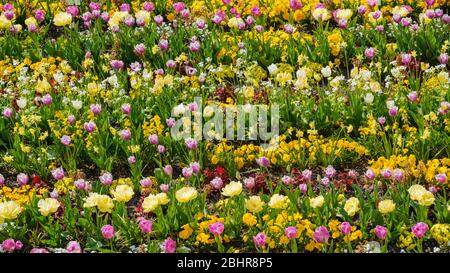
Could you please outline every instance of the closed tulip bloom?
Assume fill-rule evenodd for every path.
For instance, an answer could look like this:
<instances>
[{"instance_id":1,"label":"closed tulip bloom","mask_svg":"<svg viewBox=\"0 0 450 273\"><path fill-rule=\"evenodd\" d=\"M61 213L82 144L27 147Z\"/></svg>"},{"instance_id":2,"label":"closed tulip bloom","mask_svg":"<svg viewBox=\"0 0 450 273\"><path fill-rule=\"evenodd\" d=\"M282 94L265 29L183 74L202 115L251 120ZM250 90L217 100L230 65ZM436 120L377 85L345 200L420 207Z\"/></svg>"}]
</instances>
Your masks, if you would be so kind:
<instances>
[{"instance_id":1,"label":"closed tulip bloom","mask_svg":"<svg viewBox=\"0 0 450 273\"><path fill-rule=\"evenodd\" d=\"M388 232L387 228L383 227L384 226L377 225L374 230L375 234L379 239L384 240L386 237Z\"/></svg>"},{"instance_id":2,"label":"closed tulip bloom","mask_svg":"<svg viewBox=\"0 0 450 273\"><path fill-rule=\"evenodd\" d=\"M101 231L103 238L108 239L108 240L113 238L115 235L115 231L113 226L111 225L106 225L101 228Z\"/></svg>"},{"instance_id":3,"label":"closed tulip bloom","mask_svg":"<svg viewBox=\"0 0 450 273\"><path fill-rule=\"evenodd\" d=\"M175 253L176 249L176 242L170 238L169 238L164 241L164 253Z\"/></svg>"},{"instance_id":4,"label":"closed tulip bloom","mask_svg":"<svg viewBox=\"0 0 450 273\"><path fill-rule=\"evenodd\" d=\"M411 229L414 235L419 239L424 237L429 228L427 224L422 222L420 222L416 224Z\"/></svg>"},{"instance_id":5,"label":"closed tulip bloom","mask_svg":"<svg viewBox=\"0 0 450 273\"><path fill-rule=\"evenodd\" d=\"M316 242L321 243L327 243L329 238L330 238L330 234L326 227L322 226L321 226L317 228L316 228L313 234L313 238Z\"/></svg>"},{"instance_id":6,"label":"closed tulip bloom","mask_svg":"<svg viewBox=\"0 0 450 273\"><path fill-rule=\"evenodd\" d=\"M294 226L290 226L285 228L285 236L289 239L293 239L297 238L298 234L298 231L296 227Z\"/></svg>"}]
</instances>

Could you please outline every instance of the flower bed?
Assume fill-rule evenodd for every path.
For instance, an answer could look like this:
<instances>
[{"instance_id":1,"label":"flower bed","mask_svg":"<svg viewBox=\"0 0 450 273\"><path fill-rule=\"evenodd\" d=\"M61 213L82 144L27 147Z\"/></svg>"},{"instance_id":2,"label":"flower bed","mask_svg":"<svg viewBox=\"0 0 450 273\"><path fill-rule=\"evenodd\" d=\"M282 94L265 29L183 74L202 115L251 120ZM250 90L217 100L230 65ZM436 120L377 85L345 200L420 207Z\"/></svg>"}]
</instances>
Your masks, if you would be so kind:
<instances>
[{"instance_id":1,"label":"flower bed","mask_svg":"<svg viewBox=\"0 0 450 273\"><path fill-rule=\"evenodd\" d=\"M450 102L448 63L450 23L450 0L410 1L340 1L290 0L248 1L226 0L173 2L169 0L151 2L137 1L42 1L18 0L0 5L0 238L0 252L332 252L448 252L450 244L450 203L447 196L450 173Z\"/></svg>"}]
</instances>

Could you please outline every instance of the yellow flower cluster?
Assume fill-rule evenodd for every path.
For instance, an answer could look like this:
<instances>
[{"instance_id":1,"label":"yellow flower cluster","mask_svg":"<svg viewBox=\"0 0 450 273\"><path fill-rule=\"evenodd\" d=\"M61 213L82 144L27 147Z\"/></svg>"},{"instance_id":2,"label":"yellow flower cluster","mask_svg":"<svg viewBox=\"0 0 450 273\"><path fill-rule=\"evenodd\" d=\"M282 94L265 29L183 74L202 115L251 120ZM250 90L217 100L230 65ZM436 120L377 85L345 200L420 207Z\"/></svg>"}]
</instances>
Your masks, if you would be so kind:
<instances>
[{"instance_id":1,"label":"yellow flower cluster","mask_svg":"<svg viewBox=\"0 0 450 273\"><path fill-rule=\"evenodd\" d=\"M440 245L447 245L450 241L450 224L436 224L431 227L430 231L432 238L436 240Z\"/></svg>"},{"instance_id":2,"label":"yellow flower cluster","mask_svg":"<svg viewBox=\"0 0 450 273\"><path fill-rule=\"evenodd\" d=\"M161 124L161 119L158 115L154 115L150 120L143 123L142 127L144 135L146 138L153 134L155 134L159 136L161 136L164 129L164 127L162 123Z\"/></svg>"},{"instance_id":3,"label":"yellow flower cluster","mask_svg":"<svg viewBox=\"0 0 450 273\"><path fill-rule=\"evenodd\" d=\"M170 200L166 193L160 193L156 194L151 194L145 198L142 204L143 211L147 213L153 211L162 205L167 205L170 201Z\"/></svg>"},{"instance_id":4,"label":"yellow flower cluster","mask_svg":"<svg viewBox=\"0 0 450 273\"><path fill-rule=\"evenodd\" d=\"M29 185L25 185L17 188L11 188L7 186L4 186L0 188L0 201L13 201L21 205L27 204L31 202L33 196L37 196L35 197L40 198L48 191L46 188L36 188L32 187Z\"/></svg>"},{"instance_id":5,"label":"yellow flower cluster","mask_svg":"<svg viewBox=\"0 0 450 273\"><path fill-rule=\"evenodd\" d=\"M214 235L213 237L209 231L209 225L218 222L219 222L225 223L225 219L224 218L220 218L214 215L208 215L204 216L198 218L201 218L199 220L203 219L207 219L199 223L198 222L198 227L195 245L202 244L212 244L215 242ZM225 242L229 242L231 238L229 236L225 235L224 234L223 239L221 235L218 240L224 240Z\"/></svg>"},{"instance_id":6,"label":"yellow flower cluster","mask_svg":"<svg viewBox=\"0 0 450 273\"><path fill-rule=\"evenodd\" d=\"M85 200L84 207L89 208L96 207L98 208L100 212L107 213L111 213L113 208L114 208L114 203L112 198L107 195L100 194L91 192L87 198Z\"/></svg>"},{"instance_id":7,"label":"yellow flower cluster","mask_svg":"<svg viewBox=\"0 0 450 273\"><path fill-rule=\"evenodd\" d=\"M398 168L403 170L405 174L416 178L424 177L427 182L432 183L434 182L436 174L443 173L450 177L450 158L435 159L429 160L425 162L423 161L417 161L416 156L412 155L395 155L388 158L380 157L375 160L370 160L368 163L370 167L377 175L380 174L382 169L389 169L393 170Z\"/></svg>"},{"instance_id":8,"label":"yellow flower cluster","mask_svg":"<svg viewBox=\"0 0 450 273\"><path fill-rule=\"evenodd\" d=\"M298 139L287 141L285 136L281 136L279 144L276 149L271 149L264 151L260 146L252 144L245 144L235 148L225 142L221 142L212 149L211 161L213 164L224 163L224 159L230 158L226 154L231 154L238 169L242 169L247 164L253 164L258 157L263 155L270 159L272 164L289 165L303 164L306 159L312 162L316 162L320 158L329 156L336 157L346 155L355 154L359 156L363 156L369 154L366 148L355 141L349 141L345 139L334 140L315 135L312 131L307 138L301 137Z\"/></svg>"},{"instance_id":9,"label":"yellow flower cluster","mask_svg":"<svg viewBox=\"0 0 450 273\"><path fill-rule=\"evenodd\" d=\"M434 203L435 199L433 193L425 189L423 186L417 184L412 186L408 189L408 190L411 200L417 201L420 205L425 206L430 206Z\"/></svg>"}]
</instances>

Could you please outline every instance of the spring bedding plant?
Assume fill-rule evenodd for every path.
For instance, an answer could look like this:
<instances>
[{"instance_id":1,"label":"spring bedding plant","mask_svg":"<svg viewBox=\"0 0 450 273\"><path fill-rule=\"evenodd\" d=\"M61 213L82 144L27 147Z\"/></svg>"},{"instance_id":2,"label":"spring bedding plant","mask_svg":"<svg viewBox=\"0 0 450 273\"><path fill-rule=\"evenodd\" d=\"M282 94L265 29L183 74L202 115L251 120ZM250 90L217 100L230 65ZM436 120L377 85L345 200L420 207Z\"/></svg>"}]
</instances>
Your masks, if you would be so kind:
<instances>
[{"instance_id":1,"label":"spring bedding plant","mask_svg":"<svg viewBox=\"0 0 450 273\"><path fill-rule=\"evenodd\" d=\"M6 0L0 6L0 251L9 253L88 252L178 253L196 252L324 252L328 253L407 252L450 252L450 203L448 195L450 180L450 92L449 67L450 1L366 0L261 0L113 1ZM256 107L267 110L268 118L251 118ZM241 132L237 120L242 112L241 124L250 128ZM273 134L263 140L261 132L268 128ZM179 127L190 128L185 135Z\"/></svg>"}]
</instances>

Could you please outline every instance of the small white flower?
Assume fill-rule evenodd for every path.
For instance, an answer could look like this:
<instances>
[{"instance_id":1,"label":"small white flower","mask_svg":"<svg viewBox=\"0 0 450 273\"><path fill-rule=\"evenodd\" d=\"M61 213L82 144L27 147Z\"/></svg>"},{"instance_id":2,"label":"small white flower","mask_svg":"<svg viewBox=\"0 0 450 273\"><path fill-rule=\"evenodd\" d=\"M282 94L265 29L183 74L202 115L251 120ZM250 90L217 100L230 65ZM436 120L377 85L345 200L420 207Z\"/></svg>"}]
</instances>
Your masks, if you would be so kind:
<instances>
[{"instance_id":1,"label":"small white flower","mask_svg":"<svg viewBox=\"0 0 450 273\"><path fill-rule=\"evenodd\" d=\"M78 100L73 100L72 103L72 107L76 109L77 110L81 109L82 107L82 101Z\"/></svg>"},{"instance_id":2,"label":"small white flower","mask_svg":"<svg viewBox=\"0 0 450 273\"><path fill-rule=\"evenodd\" d=\"M27 99L25 98L19 98L21 99L17 100L17 104L20 109L24 109L26 107L27 103Z\"/></svg>"},{"instance_id":3,"label":"small white flower","mask_svg":"<svg viewBox=\"0 0 450 273\"><path fill-rule=\"evenodd\" d=\"M368 104L372 104L374 99L374 95L371 93L367 93L365 97L364 98L365 103Z\"/></svg>"},{"instance_id":4,"label":"small white flower","mask_svg":"<svg viewBox=\"0 0 450 273\"><path fill-rule=\"evenodd\" d=\"M186 109L185 105L182 103L178 105L173 109L173 115L175 116L179 116L185 113Z\"/></svg>"},{"instance_id":5,"label":"small white flower","mask_svg":"<svg viewBox=\"0 0 450 273\"><path fill-rule=\"evenodd\" d=\"M271 75L273 75L277 73L278 69L276 65L274 64L270 64L272 65L268 66L268 70Z\"/></svg>"},{"instance_id":6,"label":"small white flower","mask_svg":"<svg viewBox=\"0 0 450 273\"><path fill-rule=\"evenodd\" d=\"M331 76L331 68L328 66L327 66L321 69L321 71L322 75L327 78Z\"/></svg>"},{"instance_id":7,"label":"small white flower","mask_svg":"<svg viewBox=\"0 0 450 273\"><path fill-rule=\"evenodd\" d=\"M392 100L388 100L386 103L387 108L390 108L388 109L395 107L395 102Z\"/></svg>"}]
</instances>

